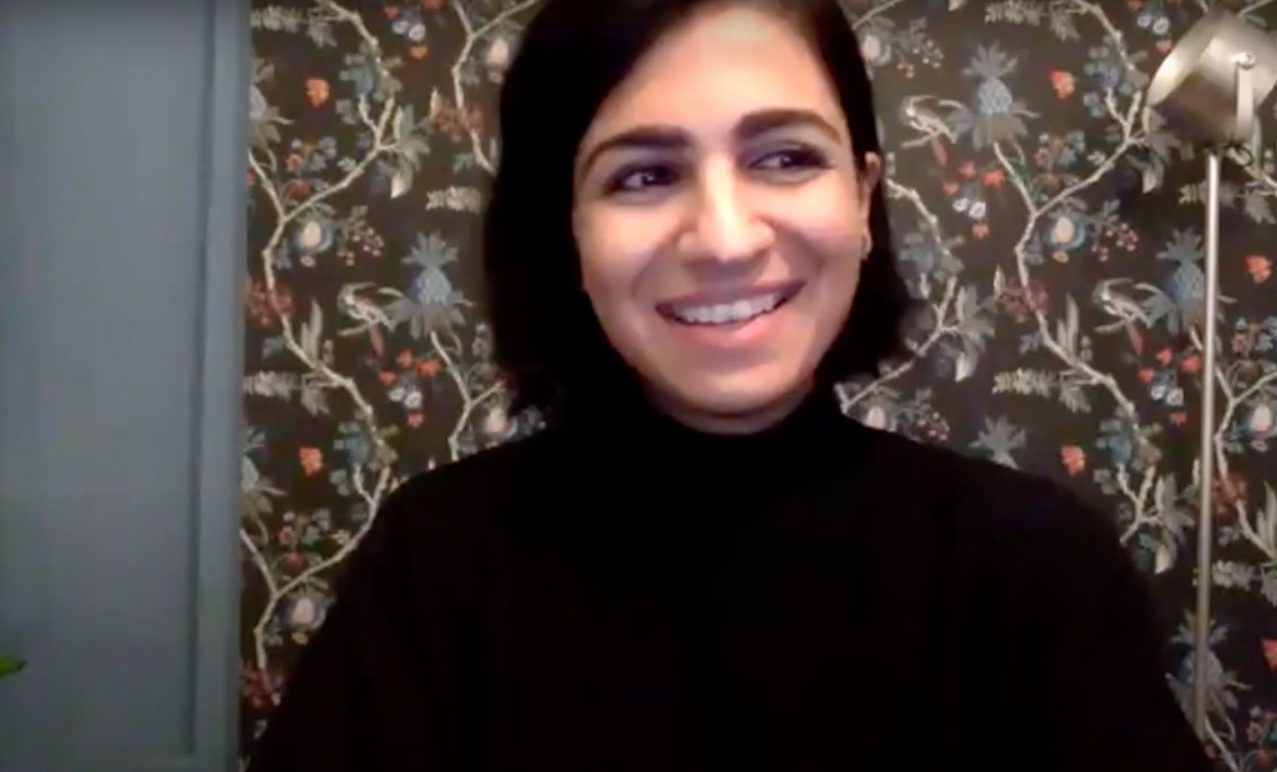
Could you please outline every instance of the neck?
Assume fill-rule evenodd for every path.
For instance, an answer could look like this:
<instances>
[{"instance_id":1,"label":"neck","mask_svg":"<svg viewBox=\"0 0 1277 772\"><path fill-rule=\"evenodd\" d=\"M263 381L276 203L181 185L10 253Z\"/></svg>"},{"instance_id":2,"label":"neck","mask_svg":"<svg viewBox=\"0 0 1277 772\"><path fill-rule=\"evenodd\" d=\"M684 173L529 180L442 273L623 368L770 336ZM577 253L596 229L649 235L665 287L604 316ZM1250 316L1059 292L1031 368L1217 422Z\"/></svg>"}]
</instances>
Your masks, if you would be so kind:
<instances>
[{"instance_id":1,"label":"neck","mask_svg":"<svg viewBox=\"0 0 1277 772\"><path fill-rule=\"evenodd\" d=\"M557 422L590 438L592 442L620 443L641 453L660 446L662 455L673 453L683 456L705 454L721 458L772 455L772 450L782 449L780 456L789 455L793 444L817 446L832 435L845 434L851 422L842 415L833 387L813 384L760 411L752 411L748 416L734 415L689 417L650 398L635 380L609 382L606 387L579 392L576 399L566 405Z\"/></svg>"},{"instance_id":2,"label":"neck","mask_svg":"<svg viewBox=\"0 0 1277 772\"><path fill-rule=\"evenodd\" d=\"M731 520L753 510L761 502L788 495L797 482L818 476L833 465L847 464L849 453L859 453L868 434L843 415L833 388L812 386L798 404L772 411L771 421L755 421L756 431L741 433L745 423L733 423L734 434L691 425L661 410L635 388L613 388L576 402L561 424L579 455L572 460L573 473L596 489L616 492L615 508L592 528L606 530L618 526L626 533L639 522L651 529L677 520L682 528L693 527L686 515L693 512L699 528Z\"/></svg>"}]
</instances>

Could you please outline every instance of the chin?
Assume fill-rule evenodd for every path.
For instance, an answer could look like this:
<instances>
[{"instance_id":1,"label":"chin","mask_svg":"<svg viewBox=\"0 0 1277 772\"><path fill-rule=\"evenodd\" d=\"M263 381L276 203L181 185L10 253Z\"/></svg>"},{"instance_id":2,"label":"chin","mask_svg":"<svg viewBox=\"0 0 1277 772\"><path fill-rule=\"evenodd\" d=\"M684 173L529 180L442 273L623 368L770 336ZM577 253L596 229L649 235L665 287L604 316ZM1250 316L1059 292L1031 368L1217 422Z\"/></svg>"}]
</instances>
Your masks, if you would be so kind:
<instances>
[{"instance_id":1,"label":"chin","mask_svg":"<svg viewBox=\"0 0 1277 772\"><path fill-rule=\"evenodd\" d=\"M729 375L708 375L680 379L667 390L685 409L699 413L724 417L743 416L766 412L803 391L811 379L796 373L771 373L743 372Z\"/></svg>"}]
</instances>

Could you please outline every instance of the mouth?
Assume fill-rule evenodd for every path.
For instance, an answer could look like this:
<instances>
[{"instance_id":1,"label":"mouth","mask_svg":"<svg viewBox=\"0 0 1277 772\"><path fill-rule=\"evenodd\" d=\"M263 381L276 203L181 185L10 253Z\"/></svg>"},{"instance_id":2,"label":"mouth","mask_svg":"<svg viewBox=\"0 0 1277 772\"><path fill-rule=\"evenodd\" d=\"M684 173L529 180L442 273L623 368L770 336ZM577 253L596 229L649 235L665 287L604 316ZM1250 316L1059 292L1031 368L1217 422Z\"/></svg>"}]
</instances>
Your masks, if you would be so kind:
<instances>
[{"instance_id":1,"label":"mouth","mask_svg":"<svg viewBox=\"0 0 1277 772\"><path fill-rule=\"evenodd\" d=\"M681 325L711 327L726 327L744 324L773 313L791 301L801 290L803 285L800 281L778 287L752 288L732 293L719 293L713 296L699 295L658 304L657 310L660 315L670 321Z\"/></svg>"}]
</instances>

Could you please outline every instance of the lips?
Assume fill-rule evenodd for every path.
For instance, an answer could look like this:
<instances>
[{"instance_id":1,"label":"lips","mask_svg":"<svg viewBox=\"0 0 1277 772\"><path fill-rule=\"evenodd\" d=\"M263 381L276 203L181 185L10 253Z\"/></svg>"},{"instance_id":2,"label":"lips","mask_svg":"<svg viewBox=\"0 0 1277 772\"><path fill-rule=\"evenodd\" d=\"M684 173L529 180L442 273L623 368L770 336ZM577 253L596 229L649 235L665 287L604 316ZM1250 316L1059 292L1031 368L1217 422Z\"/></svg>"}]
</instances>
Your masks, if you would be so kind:
<instances>
[{"instance_id":1,"label":"lips","mask_svg":"<svg viewBox=\"0 0 1277 772\"><path fill-rule=\"evenodd\" d=\"M785 284L696 293L658 304L657 311L666 318L676 323L692 325L729 325L740 324L773 312L794 297L801 288L801 283L794 282Z\"/></svg>"}]
</instances>

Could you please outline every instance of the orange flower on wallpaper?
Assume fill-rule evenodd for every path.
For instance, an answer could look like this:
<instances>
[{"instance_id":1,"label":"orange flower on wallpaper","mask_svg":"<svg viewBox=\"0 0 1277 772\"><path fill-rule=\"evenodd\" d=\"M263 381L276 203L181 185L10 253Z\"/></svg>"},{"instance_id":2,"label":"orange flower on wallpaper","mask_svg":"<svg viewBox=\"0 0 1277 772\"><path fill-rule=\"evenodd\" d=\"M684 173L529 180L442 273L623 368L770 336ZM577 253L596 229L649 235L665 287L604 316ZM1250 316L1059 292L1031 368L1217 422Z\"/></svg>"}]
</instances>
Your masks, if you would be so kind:
<instances>
[{"instance_id":1,"label":"orange flower on wallpaper","mask_svg":"<svg viewBox=\"0 0 1277 772\"><path fill-rule=\"evenodd\" d=\"M306 81L306 93L308 98L312 105L317 107L325 103L329 98L331 91L330 85L327 80L320 78L311 78Z\"/></svg>"},{"instance_id":2,"label":"orange flower on wallpaper","mask_svg":"<svg viewBox=\"0 0 1277 772\"><path fill-rule=\"evenodd\" d=\"M1085 452L1081 447L1070 445L1061 447L1060 452L1061 462L1070 476L1075 476L1085 470L1086 466L1086 459Z\"/></svg>"},{"instance_id":3,"label":"orange flower on wallpaper","mask_svg":"<svg viewBox=\"0 0 1277 772\"><path fill-rule=\"evenodd\" d=\"M299 459L302 470L308 476L312 476L323 470L323 457L322 452L319 448L311 447L304 447L299 450Z\"/></svg>"},{"instance_id":4,"label":"orange flower on wallpaper","mask_svg":"<svg viewBox=\"0 0 1277 772\"><path fill-rule=\"evenodd\" d=\"M1050 75L1052 85L1058 97L1062 99L1073 95L1076 85L1074 76L1070 72L1059 70L1053 70Z\"/></svg>"},{"instance_id":5,"label":"orange flower on wallpaper","mask_svg":"<svg viewBox=\"0 0 1277 772\"><path fill-rule=\"evenodd\" d=\"M1269 639L1262 639L1262 650L1263 656L1270 670L1277 671L1277 640Z\"/></svg>"},{"instance_id":6,"label":"orange flower on wallpaper","mask_svg":"<svg viewBox=\"0 0 1277 772\"><path fill-rule=\"evenodd\" d=\"M1245 258L1245 264L1247 272L1251 277L1255 283L1262 283L1272 276L1272 263L1270 259L1261 255L1250 255Z\"/></svg>"}]
</instances>

